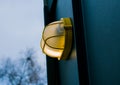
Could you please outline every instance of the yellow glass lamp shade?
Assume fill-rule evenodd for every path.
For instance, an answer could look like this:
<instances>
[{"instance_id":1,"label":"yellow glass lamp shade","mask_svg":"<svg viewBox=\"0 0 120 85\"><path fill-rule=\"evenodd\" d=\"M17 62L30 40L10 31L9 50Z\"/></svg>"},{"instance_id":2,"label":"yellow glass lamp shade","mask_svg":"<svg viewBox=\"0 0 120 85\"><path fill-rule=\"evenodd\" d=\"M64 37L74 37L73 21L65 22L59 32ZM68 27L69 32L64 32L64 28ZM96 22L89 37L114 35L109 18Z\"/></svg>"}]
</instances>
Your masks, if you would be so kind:
<instances>
[{"instance_id":1,"label":"yellow glass lamp shade","mask_svg":"<svg viewBox=\"0 0 120 85\"><path fill-rule=\"evenodd\" d=\"M72 42L72 28L71 19L69 18L61 18L61 20L59 21L53 22L47 25L44 29L42 36L41 42L41 46L43 53L44 53L49 56L54 58L58 58L58 60L62 60L60 59L64 60L67 59L68 56L71 50Z\"/></svg>"}]
</instances>

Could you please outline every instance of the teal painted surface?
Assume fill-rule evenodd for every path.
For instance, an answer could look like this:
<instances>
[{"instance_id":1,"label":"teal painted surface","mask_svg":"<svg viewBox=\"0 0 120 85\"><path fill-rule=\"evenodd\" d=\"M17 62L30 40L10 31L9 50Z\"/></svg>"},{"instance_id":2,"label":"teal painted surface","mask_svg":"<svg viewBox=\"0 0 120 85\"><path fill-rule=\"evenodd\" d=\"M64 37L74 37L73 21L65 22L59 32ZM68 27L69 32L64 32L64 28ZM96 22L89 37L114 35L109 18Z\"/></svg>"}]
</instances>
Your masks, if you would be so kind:
<instances>
[{"instance_id":1,"label":"teal painted surface","mask_svg":"<svg viewBox=\"0 0 120 85\"><path fill-rule=\"evenodd\" d=\"M69 55L70 59L66 60L59 61L59 66L60 80L60 85L79 85L79 80L78 75L79 77L78 72L78 68L77 61L76 50L74 42L73 43L73 47L70 57ZM73 22L73 15L72 4L72 0L58 0L57 4L56 13L56 20L58 20L63 17L70 17L72 20Z\"/></svg>"},{"instance_id":2,"label":"teal painted surface","mask_svg":"<svg viewBox=\"0 0 120 85\"><path fill-rule=\"evenodd\" d=\"M120 85L120 0L82 0L83 10L84 21L84 25L86 32L86 40L87 52L89 68L90 82L91 84L89 85Z\"/></svg>"},{"instance_id":3,"label":"teal painted surface","mask_svg":"<svg viewBox=\"0 0 120 85\"><path fill-rule=\"evenodd\" d=\"M49 12L50 11L53 1L54 0L43 0L46 1L48 8Z\"/></svg>"}]
</instances>

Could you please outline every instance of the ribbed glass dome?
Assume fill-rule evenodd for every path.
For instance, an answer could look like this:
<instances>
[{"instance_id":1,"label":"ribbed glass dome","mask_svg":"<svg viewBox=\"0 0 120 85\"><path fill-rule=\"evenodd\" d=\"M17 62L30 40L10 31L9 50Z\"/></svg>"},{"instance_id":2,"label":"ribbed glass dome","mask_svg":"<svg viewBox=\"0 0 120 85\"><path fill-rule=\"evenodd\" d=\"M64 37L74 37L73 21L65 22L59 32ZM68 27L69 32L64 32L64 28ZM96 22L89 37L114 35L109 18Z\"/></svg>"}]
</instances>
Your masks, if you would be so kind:
<instances>
[{"instance_id":1,"label":"ribbed glass dome","mask_svg":"<svg viewBox=\"0 0 120 85\"><path fill-rule=\"evenodd\" d=\"M41 47L43 52L49 56L51 56L51 57L60 59L61 57L62 55L63 57L63 53L65 46L65 42L67 38L68 37L68 33L65 31L69 29L64 29L66 28L65 25L64 19L60 19L62 20L58 21L48 24L45 28L43 32L41 43ZM71 33L72 35L72 30ZM66 36L67 34L67 37Z\"/></svg>"}]
</instances>

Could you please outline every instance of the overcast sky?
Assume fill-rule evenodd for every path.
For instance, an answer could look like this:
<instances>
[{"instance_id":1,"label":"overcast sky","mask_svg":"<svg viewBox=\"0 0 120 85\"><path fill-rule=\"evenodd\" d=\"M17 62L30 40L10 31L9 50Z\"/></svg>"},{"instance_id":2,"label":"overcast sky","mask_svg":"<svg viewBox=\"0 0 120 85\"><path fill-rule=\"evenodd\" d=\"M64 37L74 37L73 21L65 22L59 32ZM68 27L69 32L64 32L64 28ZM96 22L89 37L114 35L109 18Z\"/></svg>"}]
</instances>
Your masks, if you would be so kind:
<instances>
[{"instance_id":1,"label":"overcast sky","mask_svg":"<svg viewBox=\"0 0 120 85\"><path fill-rule=\"evenodd\" d=\"M40 45L39 45L44 24L43 9L43 0L0 0L0 56L1 58L5 56L16 57L16 59L20 51L25 50L27 48L31 48L31 47L35 48L35 51L36 49L39 57L40 55L40 60L43 64L45 61L45 57L42 53L40 49Z\"/></svg>"}]
</instances>

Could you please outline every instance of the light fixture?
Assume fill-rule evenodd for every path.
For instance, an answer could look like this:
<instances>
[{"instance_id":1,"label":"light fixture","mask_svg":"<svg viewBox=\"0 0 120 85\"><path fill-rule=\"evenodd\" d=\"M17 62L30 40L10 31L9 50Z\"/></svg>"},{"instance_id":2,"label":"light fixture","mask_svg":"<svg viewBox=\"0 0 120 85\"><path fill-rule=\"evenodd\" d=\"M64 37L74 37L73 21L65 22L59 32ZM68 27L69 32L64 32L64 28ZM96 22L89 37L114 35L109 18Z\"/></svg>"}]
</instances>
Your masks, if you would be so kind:
<instances>
[{"instance_id":1,"label":"light fixture","mask_svg":"<svg viewBox=\"0 0 120 85\"><path fill-rule=\"evenodd\" d=\"M58 60L63 60L67 59L71 50L72 44L72 26L71 19L69 18L61 18L61 20L60 21L56 21L49 24L44 28L41 41L41 46L43 53L44 53L49 56L54 58L58 58Z\"/></svg>"}]
</instances>

